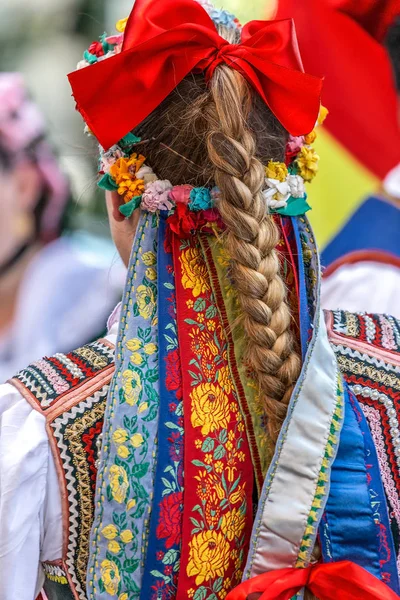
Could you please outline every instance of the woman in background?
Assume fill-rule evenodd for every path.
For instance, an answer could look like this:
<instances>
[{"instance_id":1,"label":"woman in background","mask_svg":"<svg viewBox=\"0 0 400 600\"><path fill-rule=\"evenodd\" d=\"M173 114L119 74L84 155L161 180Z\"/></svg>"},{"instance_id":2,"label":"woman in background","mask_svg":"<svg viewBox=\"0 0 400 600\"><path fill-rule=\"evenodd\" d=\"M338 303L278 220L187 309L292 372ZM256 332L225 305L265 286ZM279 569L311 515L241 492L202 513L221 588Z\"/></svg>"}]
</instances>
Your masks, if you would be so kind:
<instances>
[{"instance_id":1,"label":"woman in background","mask_svg":"<svg viewBox=\"0 0 400 600\"><path fill-rule=\"evenodd\" d=\"M115 314L106 337L71 352L34 362L0 389L0 442L8 455L0 454L0 597L31 600L43 582L49 600L259 600L302 598L304 586L321 600L398 600L400 435L398 406L400 324L394 319L340 312L322 314L319 303L319 263L313 235L305 215L308 208L304 183L315 176L317 158L311 144L320 110L321 81L303 72L292 21L250 22L242 28L232 15L193 0L137 0L129 18L118 24L119 33L93 43L70 80L77 103L90 131L100 142L99 183L104 189L113 239L128 270L121 312Z\"/></svg>"},{"instance_id":2,"label":"woman in background","mask_svg":"<svg viewBox=\"0 0 400 600\"><path fill-rule=\"evenodd\" d=\"M118 298L121 287L121 267L113 274L110 270L114 255L106 242L85 240L76 236L60 235L66 232L66 214L72 203L69 185L46 138L46 128L42 115L29 97L21 75L17 73L0 73L0 206L1 210L0 229L0 381L3 382L28 362L59 350L67 351L96 337L104 330L107 317Z\"/></svg>"}]
</instances>

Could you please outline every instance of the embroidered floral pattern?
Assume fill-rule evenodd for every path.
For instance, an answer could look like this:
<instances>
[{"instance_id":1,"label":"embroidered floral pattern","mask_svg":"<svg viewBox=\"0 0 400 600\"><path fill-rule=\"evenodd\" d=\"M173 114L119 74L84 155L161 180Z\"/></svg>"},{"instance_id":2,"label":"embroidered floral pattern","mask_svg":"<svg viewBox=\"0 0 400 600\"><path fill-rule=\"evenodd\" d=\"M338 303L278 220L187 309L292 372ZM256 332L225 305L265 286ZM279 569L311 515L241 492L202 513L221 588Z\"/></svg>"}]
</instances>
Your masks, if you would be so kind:
<instances>
[{"instance_id":1,"label":"embroidered floral pattern","mask_svg":"<svg viewBox=\"0 0 400 600\"><path fill-rule=\"evenodd\" d=\"M185 497L183 544L190 549L180 572L178 594L184 597L215 598L218 593L235 585L240 581L247 550L244 532L251 526L252 517L249 511L253 475L248 444L244 431L244 423L227 361L227 343L210 287L208 273L198 241L180 242L176 239L173 245L179 256L175 263L181 277L180 282L181 290L177 289L177 295L185 315L183 335L188 348L182 347L182 370L188 396L188 412L185 408L185 455L190 456L190 470L184 474L195 484Z\"/></svg>"}]
</instances>

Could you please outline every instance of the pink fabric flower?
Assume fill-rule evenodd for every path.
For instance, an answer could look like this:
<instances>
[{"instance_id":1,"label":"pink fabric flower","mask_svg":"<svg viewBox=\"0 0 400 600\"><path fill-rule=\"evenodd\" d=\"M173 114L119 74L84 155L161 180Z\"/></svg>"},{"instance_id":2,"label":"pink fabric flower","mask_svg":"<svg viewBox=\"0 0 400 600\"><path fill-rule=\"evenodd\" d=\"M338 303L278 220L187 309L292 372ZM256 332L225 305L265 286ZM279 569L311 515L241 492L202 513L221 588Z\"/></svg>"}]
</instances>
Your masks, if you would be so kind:
<instances>
[{"instance_id":1,"label":"pink fabric flower","mask_svg":"<svg viewBox=\"0 0 400 600\"><path fill-rule=\"evenodd\" d=\"M157 181L150 183L146 186L145 191L142 196L141 207L145 210L152 212L159 210L170 210L173 206L172 202L169 199L169 193L173 186L168 180L157 180Z\"/></svg>"},{"instance_id":2,"label":"pink fabric flower","mask_svg":"<svg viewBox=\"0 0 400 600\"><path fill-rule=\"evenodd\" d=\"M109 173L111 168L119 158L123 156L122 150L116 145L111 147L108 151L100 155L100 172Z\"/></svg>"},{"instance_id":3,"label":"pink fabric flower","mask_svg":"<svg viewBox=\"0 0 400 600\"><path fill-rule=\"evenodd\" d=\"M169 195L173 202L178 203L182 203L186 205L190 202L190 193L193 188L194 187L190 185L187 184L183 185L174 186L171 191Z\"/></svg>"},{"instance_id":4,"label":"pink fabric flower","mask_svg":"<svg viewBox=\"0 0 400 600\"><path fill-rule=\"evenodd\" d=\"M287 152L292 153L298 153L304 144L304 137L302 136L292 137L294 136L289 136L289 139L287 145Z\"/></svg>"}]
</instances>

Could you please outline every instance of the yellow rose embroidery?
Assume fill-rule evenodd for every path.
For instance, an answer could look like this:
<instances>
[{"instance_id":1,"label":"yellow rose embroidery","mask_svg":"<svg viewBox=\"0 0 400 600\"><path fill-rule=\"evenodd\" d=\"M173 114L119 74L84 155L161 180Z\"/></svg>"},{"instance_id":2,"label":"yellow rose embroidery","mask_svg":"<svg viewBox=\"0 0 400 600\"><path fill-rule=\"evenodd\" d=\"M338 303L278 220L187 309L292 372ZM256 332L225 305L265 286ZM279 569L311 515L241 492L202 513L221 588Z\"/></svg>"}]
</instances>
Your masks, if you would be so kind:
<instances>
[{"instance_id":1,"label":"yellow rose embroidery","mask_svg":"<svg viewBox=\"0 0 400 600\"><path fill-rule=\"evenodd\" d=\"M101 577L104 584L105 589L108 594L112 596L116 596L118 592L118 589L120 581L120 577L119 570L117 566L113 561L107 560L103 560L101 564Z\"/></svg>"},{"instance_id":2,"label":"yellow rose embroidery","mask_svg":"<svg viewBox=\"0 0 400 600\"><path fill-rule=\"evenodd\" d=\"M201 261L200 252L197 247L189 247L181 254L180 259L182 270L182 284L185 289L193 289L193 297L197 297L202 293L204 293L210 289L207 277L207 270L205 264Z\"/></svg>"},{"instance_id":3,"label":"yellow rose embroidery","mask_svg":"<svg viewBox=\"0 0 400 600\"><path fill-rule=\"evenodd\" d=\"M118 600L129 600L128 594L126 593L121 594L118 598Z\"/></svg>"},{"instance_id":4,"label":"yellow rose embroidery","mask_svg":"<svg viewBox=\"0 0 400 600\"><path fill-rule=\"evenodd\" d=\"M221 530L230 542L236 537L238 538L240 537L245 526L245 517L238 509L234 509L223 515L221 526Z\"/></svg>"},{"instance_id":5,"label":"yellow rose embroidery","mask_svg":"<svg viewBox=\"0 0 400 600\"><path fill-rule=\"evenodd\" d=\"M120 545L117 541L113 540L108 543L108 550L111 552L116 554L117 553L121 550L121 546Z\"/></svg>"},{"instance_id":6,"label":"yellow rose embroidery","mask_svg":"<svg viewBox=\"0 0 400 600\"><path fill-rule=\"evenodd\" d=\"M109 478L111 490L112 495L116 502L120 503L124 502L129 485L128 481L128 477L125 469L121 466L115 465L111 465L109 472Z\"/></svg>"},{"instance_id":7,"label":"yellow rose embroidery","mask_svg":"<svg viewBox=\"0 0 400 600\"><path fill-rule=\"evenodd\" d=\"M136 505L136 499L130 499L127 504L127 509L128 511L135 507Z\"/></svg>"},{"instance_id":8,"label":"yellow rose embroidery","mask_svg":"<svg viewBox=\"0 0 400 600\"><path fill-rule=\"evenodd\" d=\"M190 394L192 405L191 423L193 427L201 427L201 434L206 435L217 430L227 428L230 416L229 407L229 400L227 396L220 386L209 383L203 383L192 389Z\"/></svg>"},{"instance_id":9,"label":"yellow rose embroidery","mask_svg":"<svg viewBox=\"0 0 400 600\"><path fill-rule=\"evenodd\" d=\"M204 581L208 581L224 575L229 565L230 557L230 545L222 533L214 530L210 530L201 532L194 536L189 545L189 560L187 568L187 575L190 577L196 577L195 581L196 585L201 585Z\"/></svg>"},{"instance_id":10,"label":"yellow rose embroidery","mask_svg":"<svg viewBox=\"0 0 400 600\"><path fill-rule=\"evenodd\" d=\"M115 525L111 524L103 528L102 533L105 538L111 540L118 536L118 530Z\"/></svg>"},{"instance_id":11,"label":"yellow rose embroidery","mask_svg":"<svg viewBox=\"0 0 400 600\"><path fill-rule=\"evenodd\" d=\"M154 281L157 279L157 273L155 269L153 268L147 268L145 274L146 272L146 276L149 280Z\"/></svg>"},{"instance_id":12,"label":"yellow rose embroidery","mask_svg":"<svg viewBox=\"0 0 400 600\"><path fill-rule=\"evenodd\" d=\"M153 343L149 343L145 345L144 348L145 353L149 355L153 355L157 350L157 345Z\"/></svg>"},{"instance_id":13,"label":"yellow rose embroidery","mask_svg":"<svg viewBox=\"0 0 400 600\"><path fill-rule=\"evenodd\" d=\"M131 438L131 442L134 448L138 448L139 447L143 444L144 440L143 436L139 433L135 433Z\"/></svg>"},{"instance_id":14,"label":"yellow rose embroidery","mask_svg":"<svg viewBox=\"0 0 400 600\"><path fill-rule=\"evenodd\" d=\"M122 375L123 379L123 387L125 394L126 401L129 405L133 406L138 402L140 395L142 391L142 384L141 379L139 374L135 371L125 370Z\"/></svg>"},{"instance_id":15,"label":"yellow rose embroidery","mask_svg":"<svg viewBox=\"0 0 400 600\"><path fill-rule=\"evenodd\" d=\"M132 352L134 352L138 350L142 347L142 341L137 338L133 338L126 343L126 347Z\"/></svg>"},{"instance_id":16,"label":"yellow rose embroidery","mask_svg":"<svg viewBox=\"0 0 400 600\"><path fill-rule=\"evenodd\" d=\"M151 251L146 251L148 252L143 253L142 258L143 263L147 266L152 266L156 264L156 257L155 253Z\"/></svg>"},{"instance_id":17,"label":"yellow rose embroidery","mask_svg":"<svg viewBox=\"0 0 400 600\"><path fill-rule=\"evenodd\" d=\"M144 319L150 319L152 316L155 309L155 299L153 290L149 287L144 285L140 285L137 289L137 302L139 313Z\"/></svg>"},{"instance_id":18,"label":"yellow rose embroidery","mask_svg":"<svg viewBox=\"0 0 400 600\"><path fill-rule=\"evenodd\" d=\"M129 437L127 431L124 429L120 428L116 430L115 430L112 436L113 442L117 445L119 445L125 443Z\"/></svg>"},{"instance_id":19,"label":"yellow rose embroidery","mask_svg":"<svg viewBox=\"0 0 400 600\"><path fill-rule=\"evenodd\" d=\"M126 458L129 456L129 450L126 446L122 445L121 444L118 448L117 452L120 457L125 459Z\"/></svg>"},{"instance_id":20,"label":"yellow rose embroidery","mask_svg":"<svg viewBox=\"0 0 400 600\"><path fill-rule=\"evenodd\" d=\"M144 402L140 404L138 410L138 414L140 414L146 410L148 409L148 403L146 402Z\"/></svg>"},{"instance_id":21,"label":"yellow rose embroidery","mask_svg":"<svg viewBox=\"0 0 400 600\"><path fill-rule=\"evenodd\" d=\"M133 538L133 534L132 531L128 530L124 530L121 534L120 537L123 543L126 543L124 544L131 542Z\"/></svg>"},{"instance_id":22,"label":"yellow rose embroidery","mask_svg":"<svg viewBox=\"0 0 400 600\"><path fill-rule=\"evenodd\" d=\"M308 182L311 182L313 178L314 178L318 171L318 167L319 157L316 153L314 149L306 146L303 146L300 151L296 160L297 166L299 170L299 173L304 180Z\"/></svg>"},{"instance_id":23,"label":"yellow rose embroidery","mask_svg":"<svg viewBox=\"0 0 400 600\"><path fill-rule=\"evenodd\" d=\"M226 394L230 394L232 391L232 381L230 372L228 366L224 366L218 370L218 382L221 387L225 392Z\"/></svg>"},{"instance_id":24,"label":"yellow rose embroidery","mask_svg":"<svg viewBox=\"0 0 400 600\"><path fill-rule=\"evenodd\" d=\"M130 360L134 365L139 366L142 364L143 360L142 356L138 352L134 352L131 356Z\"/></svg>"}]
</instances>

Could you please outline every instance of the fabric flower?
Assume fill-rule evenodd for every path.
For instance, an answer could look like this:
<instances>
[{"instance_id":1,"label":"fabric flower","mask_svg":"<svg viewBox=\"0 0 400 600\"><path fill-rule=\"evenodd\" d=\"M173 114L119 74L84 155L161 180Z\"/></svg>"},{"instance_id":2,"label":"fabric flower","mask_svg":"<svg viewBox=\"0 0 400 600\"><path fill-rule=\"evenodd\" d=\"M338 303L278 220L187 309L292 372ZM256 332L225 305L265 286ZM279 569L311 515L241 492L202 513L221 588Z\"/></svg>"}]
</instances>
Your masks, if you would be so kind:
<instances>
[{"instance_id":1,"label":"fabric flower","mask_svg":"<svg viewBox=\"0 0 400 600\"><path fill-rule=\"evenodd\" d=\"M318 167L319 157L316 153L314 149L306 146L303 146L300 152L297 157L296 161L299 173L304 180L310 183L318 172Z\"/></svg>"},{"instance_id":2,"label":"fabric flower","mask_svg":"<svg viewBox=\"0 0 400 600\"><path fill-rule=\"evenodd\" d=\"M104 50L103 45L100 41L95 41L89 46L88 51L89 53L98 57L102 56L105 54Z\"/></svg>"},{"instance_id":3,"label":"fabric flower","mask_svg":"<svg viewBox=\"0 0 400 600\"><path fill-rule=\"evenodd\" d=\"M211 208L211 197L210 193L208 189L203 187L198 188L193 188L190 194L189 208L194 211L197 212L201 210L206 210Z\"/></svg>"},{"instance_id":4,"label":"fabric flower","mask_svg":"<svg viewBox=\"0 0 400 600\"><path fill-rule=\"evenodd\" d=\"M182 203L186 205L189 204L190 198L190 194L193 189L193 186L186 184L184 185L174 186L170 192L170 198L175 204Z\"/></svg>"},{"instance_id":5,"label":"fabric flower","mask_svg":"<svg viewBox=\"0 0 400 600\"><path fill-rule=\"evenodd\" d=\"M117 145L113 145L108 151L101 154L100 157L99 172L110 173L111 167L116 163L118 159L123 157L122 151Z\"/></svg>"},{"instance_id":6,"label":"fabric flower","mask_svg":"<svg viewBox=\"0 0 400 600\"><path fill-rule=\"evenodd\" d=\"M157 180L157 178L150 166L144 165L136 172L136 177L143 180L145 184L148 184L153 182Z\"/></svg>"},{"instance_id":7,"label":"fabric flower","mask_svg":"<svg viewBox=\"0 0 400 600\"><path fill-rule=\"evenodd\" d=\"M217 431L221 429L227 428L230 419L229 402L228 396L220 386L209 383L202 383L192 389L190 395L192 406L191 423L193 427L201 427L201 431L203 435L207 435L211 432Z\"/></svg>"},{"instance_id":8,"label":"fabric flower","mask_svg":"<svg viewBox=\"0 0 400 600\"><path fill-rule=\"evenodd\" d=\"M288 173L287 167L284 163L280 162L269 161L268 165L265 169L267 179L274 180L278 180L279 182L283 182L286 180Z\"/></svg>"},{"instance_id":9,"label":"fabric flower","mask_svg":"<svg viewBox=\"0 0 400 600\"><path fill-rule=\"evenodd\" d=\"M321 105L320 108L318 117L317 121L317 125L322 125L324 122L329 113L329 110L325 107Z\"/></svg>"},{"instance_id":10,"label":"fabric flower","mask_svg":"<svg viewBox=\"0 0 400 600\"><path fill-rule=\"evenodd\" d=\"M287 180L289 187L291 195L295 198L300 198L304 197L305 193L304 180L298 175L293 175L289 175Z\"/></svg>"},{"instance_id":11,"label":"fabric flower","mask_svg":"<svg viewBox=\"0 0 400 600\"><path fill-rule=\"evenodd\" d=\"M118 32L123 33L125 30L128 19L128 17L118 20L115 27Z\"/></svg>"},{"instance_id":12,"label":"fabric flower","mask_svg":"<svg viewBox=\"0 0 400 600\"><path fill-rule=\"evenodd\" d=\"M206 530L194 535L189 544L189 559L186 571L189 577L196 577L195 582L198 587L205 581L213 580L217 577L223 577L229 565L231 557L231 548L229 542L222 532L218 532L215 530Z\"/></svg>"},{"instance_id":13,"label":"fabric flower","mask_svg":"<svg viewBox=\"0 0 400 600\"><path fill-rule=\"evenodd\" d=\"M313 129L310 133L304 136L304 140L307 145L313 144L317 137L317 135L315 129Z\"/></svg>"},{"instance_id":14,"label":"fabric flower","mask_svg":"<svg viewBox=\"0 0 400 600\"><path fill-rule=\"evenodd\" d=\"M150 212L155 212L158 210L169 210L174 206L169 199L169 192L172 188L172 184L167 180L158 180L146 185L142 198L141 207Z\"/></svg>"},{"instance_id":15,"label":"fabric flower","mask_svg":"<svg viewBox=\"0 0 400 600\"><path fill-rule=\"evenodd\" d=\"M128 202L136 196L140 196L144 191L144 180L136 178L136 174L145 161L145 157L134 153L127 159L123 157L119 158L110 168L110 174L114 179L118 187L118 192L120 195L124 195L124 201Z\"/></svg>"},{"instance_id":16,"label":"fabric flower","mask_svg":"<svg viewBox=\"0 0 400 600\"><path fill-rule=\"evenodd\" d=\"M289 185L287 181L281 182L276 179L266 179L267 189L263 191L263 195L266 201L268 206L273 209L285 207L289 198L291 194Z\"/></svg>"},{"instance_id":17,"label":"fabric flower","mask_svg":"<svg viewBox=\"0 0 400 600\"><path fill-rule=\"evenodd\" d=\"M118 567L114 561L108 560L102 561L100 570L101 574L101 578L103 582L106 592L111 596L117 596L119 586L121 579Z\"/></svg>"},{"instance_id":18,"label":"fabric flower","mask_svg":"<svg viewBox=\"0 0 400 600\"><path fill-rule=\"evenodd\" d=\"M178 203L174 213L168 217L167 222L174 233L179 237L184 239L190 237L195 229L196 225L194 218L194 214L189 210L188 206L182 203Z\"/></svg>"},{"instance_id":19,"label":"fabric flower","mask_svg":"<svg viewBox=\"0 0 400 600\"><path fill-rule=\"evenodd\" d=\"M112 496L116 502L120 503L124 502L129 486L128 476L125 470L122 466L112 465L109 470L109 477L111 492Z\"/></svg>"},{"instance_id":20,"label":"fabric flower","mask_svg":"<svg viewBox=\"0 0 400 600\"><path fill-rule=\"evenodd\" d=\"M288 166L295 158L301 149L305 142L303 136L298 136L296 137L290 136L286 147L286 151L285 162Z\"/></svg>"}]
</instances>

